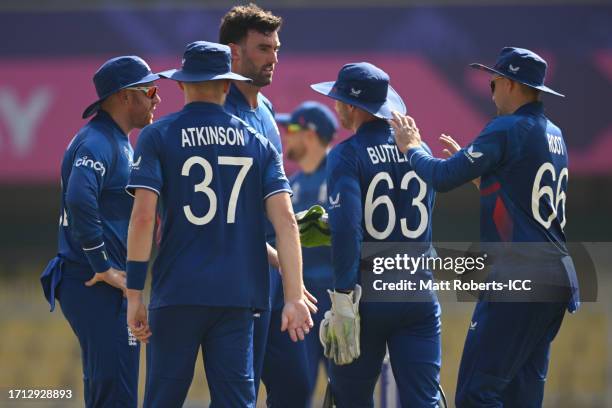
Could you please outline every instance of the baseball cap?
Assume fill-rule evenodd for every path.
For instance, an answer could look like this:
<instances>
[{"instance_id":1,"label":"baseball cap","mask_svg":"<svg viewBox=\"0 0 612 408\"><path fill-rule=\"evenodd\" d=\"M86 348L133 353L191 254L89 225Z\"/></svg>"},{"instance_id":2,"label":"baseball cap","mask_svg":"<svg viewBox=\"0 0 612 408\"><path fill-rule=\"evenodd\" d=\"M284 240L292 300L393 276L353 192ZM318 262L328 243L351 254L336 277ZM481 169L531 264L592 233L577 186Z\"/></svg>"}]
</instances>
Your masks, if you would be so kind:
<instances>
[{"instance_id":1,"label":"baseball cap","mask_svg":"<svg viewBox=\"0 0 612 408\"><path fill-rule=\"evenodd\" d=\"M406 107L402 99L389 83L390 79L386 72L372 64L365 62L345 64L340 70L336 81L313 84L311 88L317 92L332 98L360 108L381 119L391 119L393 110L403 115L406 113Z\"/></svg>"},{"instance_id":2,"label":"baseball cap","mask_svg":"<svg viewBox=\"0 0 612 408\"><path fill-rule=\"evenodd\" d=\"M171 69L159 73L161 77L183 82L201 82L213 80L227 79L250 82L250 79L235 73L231 72L231 51L229 46L211 42L203 41L196 41L187 45L183 56L181 69Z\"/></svg>"},{"instance_id":3,"label":"baseball cap","mask_svg":"<svg viewBox=\"0 0 612 408\"><path fill-rule=\"evenodd\" d=\"M527 49L512 47L504 47L501 51L494 66L490 67L479 63L472 63L469 67L497 74L541 91L562 97L565 96L544 85L547 67L546 61L537 54Z\"/></svg>"},{"instance_id":4,"label":"baseball cap","mask_svg":"<svg viewBox=\"0 0 612 408\"><path fill-rule=\"evenodd\" d=\"M282 125L287 126L296 125L302 128L314 130L322 140L328 142L334 137L338 127L337 121L331 110L323 104L315 101L306 101L300 105L291 113L280 113L275 116L277 122Z\"/></svg>"},{"instance_id":5,"label":"baseball cap","mask_svg":"<svg viewBox=\"0 0 612 408\"><path fill-rule=\"evenodd\" d=\"M87 107L82 114L82 118L86 118L92 115L98 111L101 104L107 97L122 89L140 84L151 82L157 80L160 76L151 72L151 70L147 63L141 58L137 56L118 56L107 61L95 72L93 79L94 85L98 96L98 100Z\"/></svg>"}]
</instances>

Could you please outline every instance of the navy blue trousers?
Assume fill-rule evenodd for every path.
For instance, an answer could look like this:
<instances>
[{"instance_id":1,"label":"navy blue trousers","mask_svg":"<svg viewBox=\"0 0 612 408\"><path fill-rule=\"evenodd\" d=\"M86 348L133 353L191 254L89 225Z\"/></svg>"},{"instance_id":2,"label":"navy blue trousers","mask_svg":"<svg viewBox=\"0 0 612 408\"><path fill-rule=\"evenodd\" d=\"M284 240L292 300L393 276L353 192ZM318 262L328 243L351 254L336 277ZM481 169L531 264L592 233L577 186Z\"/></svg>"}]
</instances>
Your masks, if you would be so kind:
<instances>
[{"instance_id":1,"label":"navy blue trousers","mask_svg":"<svg viewBox=\"0 0 612 408\"><path fill-rule=\"evenodd\" d=\"M126 316L127 302L120 291L104 283L98 283L91 287L86 287L83 280L64 277L57 289L57 296L60 302L62 311L79 341L82 358L85 404L87 408L116 407L137 407L137 402L140 343L128 331Z\"/></svg>"},{"instance_id":2,"label":"navy blue trousers","mask_svg":"<svg viewBox=\"0 0 612 408\"><path fill-rule=\"evenodd\" d=\"M149 321L152 334L147 349L147 374L144 406L148 408L163 408L182 407L192 381L198 352L201 346L203 353L204 366L211 397L211 407L237 408L242 407L255 407L255 390L253 378L253 312L249 309L243 308L194 306L169 306L149 311Z\"/></svg>"},{"instance_id":3,"label":"navy blue trousers","mask_svg":"<svg viewBox=\"0 0 612 408\"><path fill-rule=\"evenodd\" d=\"M405 407L437 407L439 396L438 386L441 361L440 320L440 307L437 301L432 302L396 303L372 303L362 302L360 306L361 324L361 356L351 364L339 366L330 362L330 376L332 391L338 408L374 407L373 397L375 385L380 374L384 357L388 348L392 369L398 388L401 405Z\"/></svg>"},{"instance_id":4,"label":"navy blue trousers","mask_svg":"<svg viewBox=\"0 0 612 408\"><path fill-rule=\"evenodd\" d=\"M489 302L481 301L476 305L466 339L459 372L456 396L456 408L496 407L511 408L531 408L542 407L544 388L548 368L550 345L560 328L566 309L567 303L545 303Z\"/></svg>"},{"instance_id":5,"label":"navy blue trousers","mask_svg":"<svg viewBox=\"0 0 612 408\"><path fill-rule=\"evenodd\" d=\"M327 362L323 354L323 349L318 336L318 328L325 312L331 308L330 298L325 288L306 283L307 288L318 300L317 306L319 310L316 314L312 315L314 322L313 328L304 341L293 343L286 332L280 332L282 309L273 310L271 314L270 323L262 376L262 380L266 388L267 396L267 406L272 408L281 407L308 407L316 384L319 365L321 361Z\"/></svg>"}]
</instances>

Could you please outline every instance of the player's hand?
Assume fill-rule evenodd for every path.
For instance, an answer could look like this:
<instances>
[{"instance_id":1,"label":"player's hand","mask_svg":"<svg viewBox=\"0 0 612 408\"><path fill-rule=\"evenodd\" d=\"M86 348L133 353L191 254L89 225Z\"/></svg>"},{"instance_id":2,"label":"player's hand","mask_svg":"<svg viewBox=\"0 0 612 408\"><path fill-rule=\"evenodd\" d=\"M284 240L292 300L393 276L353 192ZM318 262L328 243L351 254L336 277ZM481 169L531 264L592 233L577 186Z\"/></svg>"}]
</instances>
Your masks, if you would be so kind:
<instances>
[{"instance_id":1,"label":"player's hand","mask_svg":"<svg viewBox=\"0 0 612 408\"><path fill-rule=\"evenodd\" d=\"M303 286L303 289L304 301L306 304L311 313L317 313L318 309L316 305L317 302L318 304L318 300L307 290L305 286Z\"/></svg>"},{"instance_id":2,"label":"player's hand","mask_svg":"<svg viewBox=\"0 0 612 408\"><path fill-rule=\"evenodd\" d=\"M332 304L332 308L325 313L324 319L321 323L319 331L319 337L324 349L324 355L338 365L350 364L360 356L360 326L359 303L362 291L360 286L356 285L355 290L347 294L334 291L328 291Z\"/></svg>"},{"instance_id":3,"label":"player's hand","mask_svg":"<svg viewBox=\"0 0 612 408\"><path fill-rule=\"evenodd\" d=\"M296 301L286 301L282 313L281 331L287 331L292 341L296 342L299 340L304 340L305 335L309 333L314 324L311 317L308 307L303 299Z\"/></svg>"},{"instance_id":4,"label":"player's hand","mask_svg":"<svg viewBox=\"0 0 612 408\"><path fill-rule=\"evenodd\" d=\"M461 146L450 136L443 133L439 139L442 144L446 147L443 151L448 158L452 156L461 150ZM476 185L478 189L480 185L480 178L475 179L471 182Z\"/></svg>"},{"instance_id":5,"label":"player's hand","mask_svg":"<svg viewBox=\"0 0 612 408\"><path fill-rule=\"evenodd\" d=\"M148 339L152 334L148 325L147 310L142 298L142 291L138 290L127 290L128 307L127 312L127 323L133 335L140 341L144 343L148 343Z\"/></svg>"},{"instance_id":6,"label":"player's hand","mask_svg":"<svg viewBox=\"0 0 612 408\"><path fill-rule=\"evenodd\" d=\"M442 134L439 139L441 143L445 146L445 150L444 148L443 151L447 157L451 157L452 156L456 153L461 150L461 146L450 136L445 134Z\"/></svg>"},{"instance_id":7,"label":"player's hand","mask_svg":"<svg viewBox=\"0 0 612 408\"><path fill-rule=\"evenodd\" d=\"M268 261L269 265L279 270L279 274L280 272L280 262L278 256L277 250L268 243L266 245L267 249L267 253Z\"/></svg>"},{"instance_id":8,"label":"player's hand","mask_svg":"<svg viewBox=\"0 0 612 408\"><path fill-rule=\"evenodd\" d=\"M115 269L111 267L108 271L101 273L96 273L89 281L85 282L85 286L90 287L94 285L99 282L103 282L108 284L122 291L125 298L127 289L126 284L126 272Z\"/></svg>"},{"instance_id":9,"label":"player's hand","mask_svg":"<svg viewBox=\"0 0 612 408\"><path fill-rule=\"evenodd\" d=\"M393 118L388 121L394 129L394 135L397 146L402 153L406 153L409 149L421 146L421 138L418 127L416 125L414 119L409 116L403 116L397 112L393 111Z\"/></svg>"}]
</instances>

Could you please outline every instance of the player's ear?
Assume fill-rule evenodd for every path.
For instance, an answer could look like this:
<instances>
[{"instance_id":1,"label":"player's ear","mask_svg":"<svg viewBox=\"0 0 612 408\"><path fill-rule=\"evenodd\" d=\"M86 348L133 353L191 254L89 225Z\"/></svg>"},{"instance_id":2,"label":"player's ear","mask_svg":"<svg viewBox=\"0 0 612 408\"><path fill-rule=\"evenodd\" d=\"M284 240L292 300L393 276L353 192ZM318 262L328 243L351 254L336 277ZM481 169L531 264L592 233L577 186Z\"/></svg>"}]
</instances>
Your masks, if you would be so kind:
<instances>
[{"instance_id":1,"label":"player's ear","mask_svg":"<svg viewBox=\"0 0 612 408\"><path fill-rule=\"evenodd\" d=\"M227 95L229 93L231 81L229 80L224 80L223 83L223 93Z\"/></svg>"},{"instance_id":2,"label":"player's ear","mask_svg":"<svg viewBox=\"0 0 612 408\"><path fill-rule=\"evenodd\" d=\"M311 144L318 143L318 141L319 137L315 131L311 129L309 129L309 130L307 133L307 138L309 139L309 143L313 143Z\"/></svg>"},{"instance_id":3,"label":"player's ear","mask_svg":"<svg viewBox=\"0 0 612 408\"><path fill-rule=\"evenodd\" d=\"M232 64L239 60L240 56L239 53L240 49L240 45L239 45L235 43L229 43L228 46L230 47L231 53Z\"/></svg>"},{"instance_id":4,"label":"player's ear","mask_svg":"<svg viewBox=\"0 0 612 408\"><path fill-rule=\"evenodd\" d=\"M118 97L121 101L123 104L127 104L129 100L128 92L124 89L120 91L119 90Z\"/></svg>"}]
</instances>

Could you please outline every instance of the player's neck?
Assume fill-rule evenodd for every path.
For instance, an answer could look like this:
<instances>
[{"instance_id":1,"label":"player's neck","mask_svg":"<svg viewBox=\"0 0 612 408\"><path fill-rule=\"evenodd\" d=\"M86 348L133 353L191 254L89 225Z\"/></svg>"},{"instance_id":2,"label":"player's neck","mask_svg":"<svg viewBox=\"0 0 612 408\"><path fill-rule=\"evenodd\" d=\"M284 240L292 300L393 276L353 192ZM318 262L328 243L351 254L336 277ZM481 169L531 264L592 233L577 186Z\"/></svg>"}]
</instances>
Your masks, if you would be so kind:
<instances>
[{"instance_id":1,"label":"player's neck","mask_svg":"<svg viewBox=\"0 0 612 408\"><path fill-rule=\"evenodd\" d=\"M254 109L258 107L258 103L257 98L261 88L244 82L235 81L234 84L239 90L242 93L250 107Z\"/></svg>"},{"instance_id":2,"label":"player's neck","mask_svg":"<svg viewBox=\"0 0 612 408\"><path fill-rule=\"evenodd\" d=\"M362 115L364 114L358 114L354 116L352 123L351 130L356 133L358 129L364 124L378 119L374 116L370 114Z\"/></svg>"},{"instance_id":3,"label":"player's neck","mask_svg":"<svg viewBox=\"0 0 612 408\"><path fill-rule=\"evenodd\" d=\"M134 127L128 117L118 110L111 107L104 107L103 111L104 110L120 128L127 137L130 133L134 128Z\"/></svg>"},{"instance_id":4,"label":"player's neck","mask_svg":"<svg viewBox=\"0 0 612 408\"><path fill-rule=\"evenodd\" d=\"M220 105L224 105L225 95L223 94L219 95L205 94L194 94L188 95L190 94L185 93L185 105L195 102L202 102L215 104Z\"/></svg>"},{"instance_id":5,"label":"player's neck","mask_svg":"<svg viewBox=\"0 0 612 408\"><path fill-rule=\"evenodd\" d=\"M319 167L324 159L326 155L326 147L322 146L320 148L318 147L311 150L300 160L299 164L303 172L307 174L314 173Z\"/></svg>"},{"instance_id":6,"label":"player's neck","mask_svg":"<svg viewBox=\"0 0 612 408\"><path fill-rule=\"evenodd\" d=\"M538 99L530 96L519 96L510 101L510 102L506 108L505 113L502 111L503 114L513 114L524 105L535 102L538 102Z\"/></svg>"}]
</instances>

